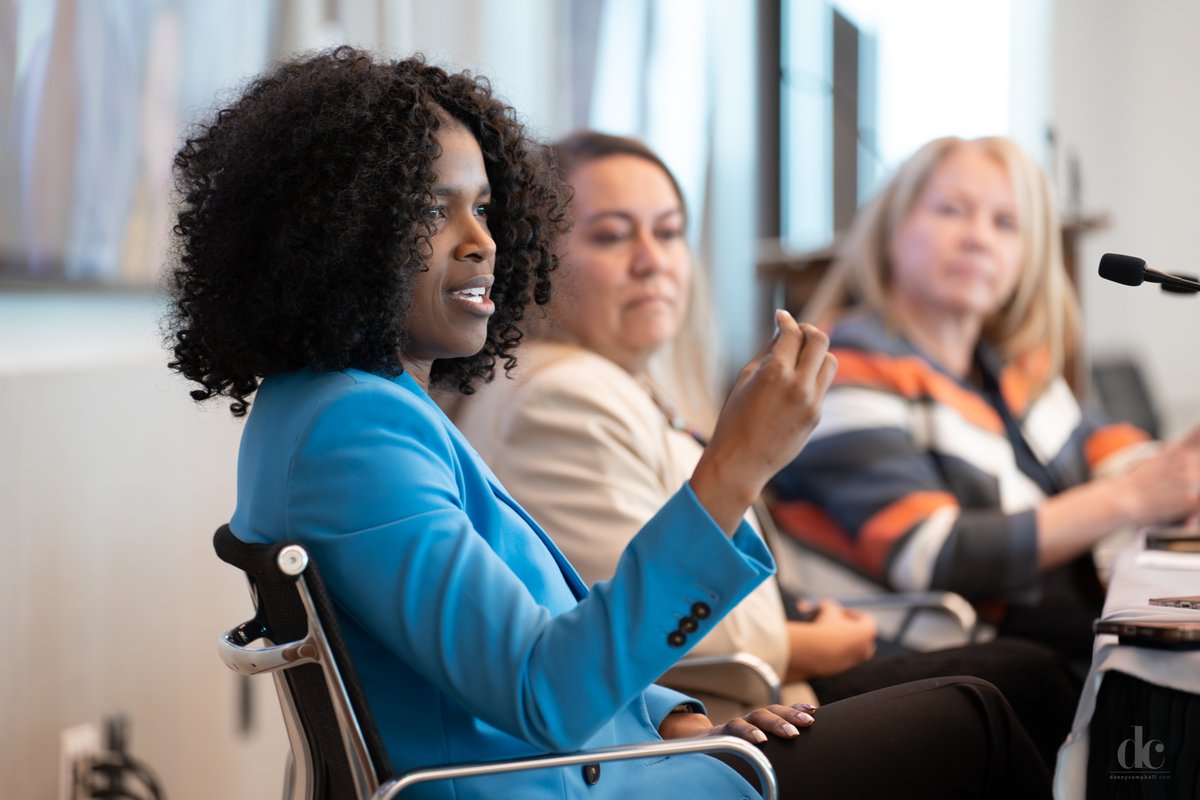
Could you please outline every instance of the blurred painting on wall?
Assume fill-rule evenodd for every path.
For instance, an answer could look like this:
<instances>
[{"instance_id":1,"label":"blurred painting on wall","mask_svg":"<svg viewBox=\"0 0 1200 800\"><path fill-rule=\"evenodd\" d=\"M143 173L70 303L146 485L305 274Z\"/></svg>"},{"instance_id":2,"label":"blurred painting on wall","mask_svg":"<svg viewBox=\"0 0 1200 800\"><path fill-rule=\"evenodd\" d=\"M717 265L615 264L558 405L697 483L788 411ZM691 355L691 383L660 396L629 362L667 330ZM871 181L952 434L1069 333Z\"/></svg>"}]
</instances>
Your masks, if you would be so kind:
<instances>
[{"instance_id":1,"label":"blurred painting on wall","mask_svg":"<svg viewBox=\"0 0 1200 800\"><path fill-rule=\"evenodd\" d=\"M230 0L12 0L0 4L0 280L6 285L48 284L154 286L169 256L172 203L172 159L193 121L205 115L219 99L218 92L260 71L269 59L273 2Z\"/></svg>"}]
</instances>

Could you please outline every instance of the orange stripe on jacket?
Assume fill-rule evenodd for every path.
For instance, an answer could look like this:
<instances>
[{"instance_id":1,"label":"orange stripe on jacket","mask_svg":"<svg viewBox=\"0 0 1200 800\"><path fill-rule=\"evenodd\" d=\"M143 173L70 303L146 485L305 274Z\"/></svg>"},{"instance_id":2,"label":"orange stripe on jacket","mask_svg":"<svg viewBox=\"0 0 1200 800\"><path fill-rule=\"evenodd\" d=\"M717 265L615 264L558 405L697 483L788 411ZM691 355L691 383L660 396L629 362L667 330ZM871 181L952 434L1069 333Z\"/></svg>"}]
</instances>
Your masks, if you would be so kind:
<instances>
[{"instance_id":1,"label":"orange stripe on jacket","mask_svg":"<svg viewBox=\"0 0 1200 800\"><path fill-rule=\"evenodd\" d=\"M1030 406L1035 390L1045 385L1050 372L1050 354L1048 348L1040 347L1021 355L1003 368L999 377L1000 391L1011 412L1018 418L1024 416Z\"/></svg>"},{"instance_id":2,"label":"orange stripe on jacket","mask_svg":"<svg viewBox=\"0 0 1200 800\"><path fill-rule=\"evenodd\" d=\"M1149 435L1144 431L1128 423L1116 423L1099 428L1090 435L1085 444L1085 453L1089 469L1095 469L1097 465L1113 454L1129 446L1150 440Z\"/></svg>"},{"instance_id":3,"label":"orange stripe on jacket","mask_svg":"<svg viewBox=\"0 0 1200 800\"><path fill-rule=\"evenodd\" d=\"M875 514L864 523L860 531L858 546L860 561L870 574L883 576L888 553L898 539L938 509L949 506L955 507L959 504L953 494L938 491L913 492L891 504Z\"/></svg>"},{"instance_id":4,"label":"orange stripe on jacket","mask_svg":"<svg viewBox=\"0 0 1200 800\"><path fill-rule=\"evenodd\" d=\"M838 369L833 381L834 385L846 385L885 389L911 400L930 398L953 409L976 427L998 434L1004 434L1004 425L995 410L981 397L959 386L951 379L935 370L929 363L919 356L890 357L870 354L854 349L836 348L832 350L838 361Z\"/></svg>"},{"instance_id":5,"label":"orange stripe on jacket","mask_svg":"<svg viewBox=\"0 0 1200 800\"><path fill-rule=\"evenodd\" d=\"M769 504L769 511L778 527L792 537L826 553L835 558L850 563L857 563L856 553L853 545L846 533L819 505L805 501L777 501Z\"/></svg>"},{"instance_id":6,"label":"orange stripe on jacket","mask_svg":"<svg viewBox=\"0 0 1200 800\"><path fill-rule=\"evenodd\" d=\"M886 580L885 569L887 555L895 541L934 511L947 505L956 506L957 502L953 495L943 492L915 492L890 505L869 519L863 526L857 541L851 541L844 529L818 505L805 501L773 502L769 508L773 519L780 528L794 538L846 563L855 565L882 581Z\"/></svg>"}]
</instances>

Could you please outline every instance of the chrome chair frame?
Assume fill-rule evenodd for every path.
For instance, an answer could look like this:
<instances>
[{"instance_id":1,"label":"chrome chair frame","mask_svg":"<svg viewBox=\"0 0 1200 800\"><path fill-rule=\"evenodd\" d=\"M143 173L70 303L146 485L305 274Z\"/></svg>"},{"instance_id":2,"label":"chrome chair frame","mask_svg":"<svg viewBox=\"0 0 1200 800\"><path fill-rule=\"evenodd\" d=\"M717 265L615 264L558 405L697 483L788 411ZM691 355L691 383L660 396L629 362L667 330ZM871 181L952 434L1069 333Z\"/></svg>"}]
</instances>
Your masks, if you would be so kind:
<instances>
[{"instance_id":1,"label":"chrome chair frame","mask_svg":"<svg viewBox=\"0 0 1200 800\"><path fill-rule=\"evenodd\" d=\"M346 654L334 652L340 645L340 635L329 636L326 626L337 626L330 610L317 608L325 593L314 563L300 544L286 542L272 545L239 545L242 549L260 548L263 554L273 553L274 569L292 582L307 619L307 633L297 640L274 642L261 614L219 636L218 648L222 659L231 670L246 675L273 674L291 749L291 765L285 787L285 800L315 800L323 796L315 774L315 760L293 689L285 677L286 670L309 664L319 666L334 714L352 785L340 788L340 794L366 800L391 800L411 786L432 781L537 769L702 752L732 754L745 758L757 775L764 799L773 800L778 796L777 780L769 761L760 750L742 738L723 736L654 742L499 761L426 768L392 776L368 708L353 701L347 682L356 680ZM222 552L236 539L227 526L219 528L213 542L221 558L246 572L256 612L261 612L261 597L251 571ZM261 640L271 643L257 648L251 643Z\"/></svg>"},{"instance_id":2,"label":"chrome chair frame","mask_svg":"<svg viewBox=\"0 0 1200 800\"><path fill-rule=\"evenodd\" d=\"M786 561L790 582L782 588L795 597L832 597L843 606L874 612L880 622L880 637L918 651L958 646L986 641L995 636L994 627L979 619L976 608L963 595L950 591L894 591L804 542L788 537L778 537L775 547L776 558ZM938 619L945 623L931 639L928 634L927 623L937 624Z\"/></svg>"},{"instance_id":3,"label":"chrome chair frame","mask_svg":"<svg viewBox=\"0 0 1200 800\"><path fill-rule=\"evenodd\" d=\"M882 611L902 611L906 614L894 636L896 641L901 642L912 625L919 611L930 611L948 617L958 624L967 643L974 643L979 635L979 622L976 610L965 598L955 592L941 591L908 592L841 598L837 600L844 606L858 609Z\"/></svg>"},{"instance_id":4,"label":"chrome chair frame","mask_svg":"<svg viewBox=\"0 0 1200 800\"><path fill-rule=\"evenodd\" d=\"M676 663L659 681L666 685L671 685L671 678L686 675L690 672L698 672L716 667L749 673L753 679L762 685L766 704L781 704L782 692L782 680L776 671L764 660L750 653L740 651L725 655L703 656L686 656Z\"/></svg>"},{"instance_id":5,"label":"chrome chair frame","mask_svg":"<svg viewBox=\"0 0 1200 800\"><path fill-rule=\"evenodd\" d=\"M911 592L838 598L838 602L845 607L886 612L893 611L904 613L899 626L891 635L895 641L902 642L920 612L932 612L951 618L961 630L966 643L974 643L979 628L976 609L960 595L952 592ZM764 660L748 652L735 652L730 654L710 656L685 656L663 676L660 682L670 686L675 679L719 667L734 672L748 673L763 689L764 704L777 704L782 702L782 680L776 671Z\"/></svg>"}]
</instances>

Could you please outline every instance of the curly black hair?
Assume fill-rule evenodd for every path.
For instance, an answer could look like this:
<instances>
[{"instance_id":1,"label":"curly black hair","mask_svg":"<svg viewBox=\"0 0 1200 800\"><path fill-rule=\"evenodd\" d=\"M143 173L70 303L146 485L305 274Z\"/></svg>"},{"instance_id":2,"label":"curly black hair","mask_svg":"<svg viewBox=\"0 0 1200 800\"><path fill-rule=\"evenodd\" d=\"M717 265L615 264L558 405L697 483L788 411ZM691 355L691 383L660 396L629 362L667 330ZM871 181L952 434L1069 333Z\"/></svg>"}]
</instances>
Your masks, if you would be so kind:
<instances>
[{"instance_id":1,"label":"curly black hair","mask_svg":"<svg viewBox=\"0 0 1200 800\"><path fill-rule=\"evenodd\" d=\"M549 301L554 237L566 227L566 197L547 149L528 138L513 109L495 98L487 81L467 73L451 74L417 57L385 62L348 46L291 61L252 82L241 97L190 136L173 161L181 200L175 227L176 258L166 277L173 302L164 327L175 357L168 366L204 387L190 392L197 402L225 394L235 417L244 415L262 377L300 369L339 370L351 367L395 376L404 371L399 358L407 343L407 318L415 275L426 268L433 228L423 210L431 206L438 130L451 119L465 126L479 142L492 191L488 225L498 252L492 296L496 306L483 350L473 356L434 362L430 383L470 393L478 380L491 378L498 360L511 370L527 305Z\"/></svg>"}]
</instances>

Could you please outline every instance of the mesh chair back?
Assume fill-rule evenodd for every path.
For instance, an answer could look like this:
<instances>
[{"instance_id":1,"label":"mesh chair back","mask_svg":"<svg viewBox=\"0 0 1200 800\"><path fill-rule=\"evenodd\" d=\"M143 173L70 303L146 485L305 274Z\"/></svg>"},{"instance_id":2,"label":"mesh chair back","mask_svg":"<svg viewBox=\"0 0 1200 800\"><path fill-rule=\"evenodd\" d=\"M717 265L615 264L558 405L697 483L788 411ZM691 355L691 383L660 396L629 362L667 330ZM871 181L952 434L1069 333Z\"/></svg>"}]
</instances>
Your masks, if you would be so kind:
<instances>
[{"instance_id":1,"label":"mesh chair back","mask_svg":"<svg viewBox=\"0 0 1200 800\"><path fill-rule=\"evenodd\" d=\"M312 558L298 575L287 575L278 564L279 551L296 543L248 544L236 538L227 524L216 530L213 543L217 555L224 561L242 570L249 580L256 607L256 616L235 630L243 646L261 637L276 645L303 639L313 625L303 597L306 592L329 647L333 663L306 663L284 669L281 682L291 699L312 767L310 797L314 800L352 800L358 796L351 759L343 740L343 734L362 737L357 750L369 754L369 770L378 785L392 775L384 744L374 723L333 612L333 605ZM336 671L332 684L344 687L344 701L356 716L356 730L342 731L324 669Z\"/></svg>"}]
</instances>

